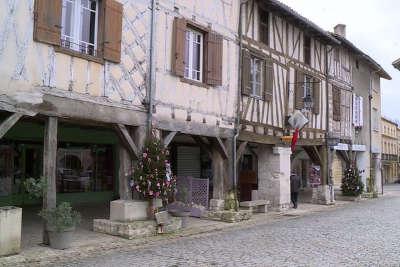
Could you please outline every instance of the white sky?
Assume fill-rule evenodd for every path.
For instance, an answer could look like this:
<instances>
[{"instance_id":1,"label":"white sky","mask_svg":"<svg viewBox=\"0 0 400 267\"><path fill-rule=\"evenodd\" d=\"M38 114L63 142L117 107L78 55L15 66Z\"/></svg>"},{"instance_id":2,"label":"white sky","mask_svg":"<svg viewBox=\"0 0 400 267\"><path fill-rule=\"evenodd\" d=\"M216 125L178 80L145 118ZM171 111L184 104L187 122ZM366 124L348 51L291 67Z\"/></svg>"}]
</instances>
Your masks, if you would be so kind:
<instances>
[{"instance_id":1,"label":"white sky","mask_svg":"<svg viewBox=\"0 0 400 267\"><path fill-rule=\"evenodd\" d=\"M400 71L394 69L391 63L400 57L400 0L333 0L280 0L302 15L315 23L325 30L333 31L333 27L338 23L346 24L346 37L350 41L380 64L392 77L391 82L381 78L382 100L382 114L392 119L400 120Z\"/></svg>"}]
</instances>

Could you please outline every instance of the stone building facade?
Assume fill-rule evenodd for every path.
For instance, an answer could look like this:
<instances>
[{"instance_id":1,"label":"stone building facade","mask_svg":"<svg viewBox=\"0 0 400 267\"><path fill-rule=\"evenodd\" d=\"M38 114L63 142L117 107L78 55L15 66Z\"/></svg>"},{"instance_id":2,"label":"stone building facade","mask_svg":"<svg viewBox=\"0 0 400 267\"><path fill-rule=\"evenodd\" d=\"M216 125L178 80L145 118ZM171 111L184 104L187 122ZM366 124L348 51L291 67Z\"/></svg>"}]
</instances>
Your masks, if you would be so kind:
<instances>
[{"instance_id":1,"label":"stone building facade","mask_svg":"<svg viewBox=\"0 0 400 267\"><path fill-rule=\"evenodd\" d=\"M382 117L381 120L382 142L382 178L384 184L388 184L398 182L399 177L398 176L398 150L399 152L398 143L398 127L397 123L390 120L386 118Z\"/></svg>"}]
</instances>

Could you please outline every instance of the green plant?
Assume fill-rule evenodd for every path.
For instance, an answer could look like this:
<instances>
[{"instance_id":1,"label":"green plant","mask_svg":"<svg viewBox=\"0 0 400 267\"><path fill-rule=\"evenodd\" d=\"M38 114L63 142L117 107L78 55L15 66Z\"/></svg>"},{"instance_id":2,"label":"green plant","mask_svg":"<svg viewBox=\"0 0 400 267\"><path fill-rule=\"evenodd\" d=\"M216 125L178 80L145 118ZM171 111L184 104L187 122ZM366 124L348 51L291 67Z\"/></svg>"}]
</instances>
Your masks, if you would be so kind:
<instances>
[{"instance_id":1,"label":"green plant","mask_svg":"<svg viewBox=\"0 0 400 267\"><path fill-rule=\"evenodd\" d=\"M39 178L41 179L30 178L26 179L23 183L24 188L30 198L35 199L42 198L45 191L46 191L47 185L46 179L43 177Z\"/></svg>"},{"instance_id":2,"label":"green plant","mask_svg":"<svg viewBox=\"0 0 400 267\"><path fill-rule=\"evenodd\" d=\"M239 204L238 199L237 199L235 190L230 190L232 191L229 191L225 198L224 205L224 209L227 210L231 210L238 211L239 207Z\"/></svg>"},{"instance_id":3,"label":"green plant","mask_svg":"<svg viewBox=\"0 0 400 267\"><path fill-rule=\"evenodd\" d=\"M358 196L362 194L364 189L364 184L363 184L361 179L360 172L358 169L351 166L345 170L344 176L342 180L342 184L341 187L343 195L348 196Z\"/></svg>"},{"instance_id":4,"label":"green plant","mask_svg":"<svg viewBox=\"0 0 400 267\"><path fill-rule=\"evenodd\" d=\"M79 224L81 220L81 216L79 212L72 210L71 205L67 202L61 202L56 208L48 210L42 210L39 214L47 223L48 227L53 230L60 232L73 228L78 224Z\"/></svg>"},{"instance_id":5,"label":"green plant","mask_svg":"<svg viewBox=\"0 0 400 267\"><path fill-rule=\"evenodd\" d=\"M163 145L160 140L153 134L146 140L144 148L134 172L133 179L131 183L132 189L138 191L144 199L161 198L166 203L168 199L175 191L176 183L176 178L172 174L169 159L168 161L169 151Z\"/></svg>"}]
</instances>

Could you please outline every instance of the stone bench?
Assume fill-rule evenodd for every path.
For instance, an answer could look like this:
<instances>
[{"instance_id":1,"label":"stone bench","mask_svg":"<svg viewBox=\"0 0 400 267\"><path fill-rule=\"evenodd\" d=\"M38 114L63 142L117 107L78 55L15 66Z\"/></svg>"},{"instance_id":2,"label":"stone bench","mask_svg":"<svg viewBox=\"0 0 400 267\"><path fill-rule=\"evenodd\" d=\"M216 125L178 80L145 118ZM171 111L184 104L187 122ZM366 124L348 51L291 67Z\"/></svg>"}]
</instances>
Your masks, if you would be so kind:
<instances>
[{"instance_id":1,"label":"stone bench","mask_svg":"<svg viewBox=\"0 0 400 267\"><path fill-rule=\"evenodd\" d=\"M253 200L251 201L246 201L240 202L240 207L247 210L251 210L252 212L265 213L267 212L267 207L269 203L269 201L265 200Z\"/></svg>"}]
</instances>

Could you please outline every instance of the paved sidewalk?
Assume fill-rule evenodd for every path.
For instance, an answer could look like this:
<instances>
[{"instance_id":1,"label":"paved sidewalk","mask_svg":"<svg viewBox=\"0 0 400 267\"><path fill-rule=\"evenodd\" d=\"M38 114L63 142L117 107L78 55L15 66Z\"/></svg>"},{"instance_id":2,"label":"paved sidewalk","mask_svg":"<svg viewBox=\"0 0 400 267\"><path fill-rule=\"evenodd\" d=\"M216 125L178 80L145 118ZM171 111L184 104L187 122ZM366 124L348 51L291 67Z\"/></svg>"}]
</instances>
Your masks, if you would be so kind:
<instances>
[{"instance_id":1,"label":"paved sidewalk","mask_svg":"<svg viewBox=\"0 0 400 267\"><path fill-rule=\"evenodd\" d=\"M28 247L24 246L22 252L18 255L2 258L0 258L0 266L39 266L70 261L88 257L98 254L106 254L116 250L132 249L150 245L161 244L180 237L209 233L231 229L241 229L274 221L285 220L292 218L337 208L342 206L351 204L351 202L342 201L338 201L336 205L328 206L309 204L300 204L297 210L292 209L282 213L276 212L270 212L266 214L254 214L250 220L238 223L227 223L202 219L190 218L187 228L177 233L161 235L145 238L140 238L132 240L128 240L118 237L97 233L87 230L81 230L75 235L78 235L70 249L64 250L54 250L44 246L36 245Z\"/></svg>"}]
</instances>

